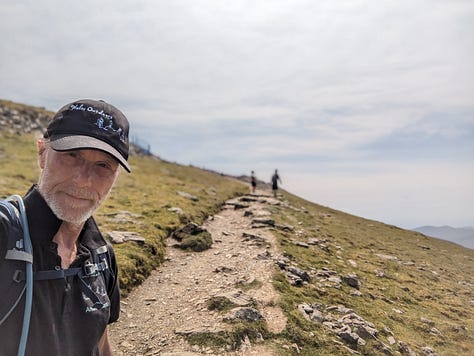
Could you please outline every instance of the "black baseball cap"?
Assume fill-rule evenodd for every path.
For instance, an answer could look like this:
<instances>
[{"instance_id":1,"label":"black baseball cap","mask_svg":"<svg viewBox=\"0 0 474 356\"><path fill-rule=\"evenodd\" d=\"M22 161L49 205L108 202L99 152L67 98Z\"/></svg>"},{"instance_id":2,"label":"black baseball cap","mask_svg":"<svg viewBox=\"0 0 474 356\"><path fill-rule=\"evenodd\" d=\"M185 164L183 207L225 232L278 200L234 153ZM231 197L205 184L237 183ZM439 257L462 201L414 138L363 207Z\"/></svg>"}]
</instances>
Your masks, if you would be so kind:
<instances>
[{"instance_id":1,"label":"black baseball cap","mask_svg":"<svg viewBox=\"0 0 474 356\"><path fill-rule=\"evenodd\" d=\"M44 137L49 139L52 148L57 151L64 151L76 149L97 149L112 155L128 172L132 172L127 162L129 154L129 122L123 113L112 105L100 100L82 99L66 105L57 112L49 124L45 133Z\"/></svg>"}]
</instances>

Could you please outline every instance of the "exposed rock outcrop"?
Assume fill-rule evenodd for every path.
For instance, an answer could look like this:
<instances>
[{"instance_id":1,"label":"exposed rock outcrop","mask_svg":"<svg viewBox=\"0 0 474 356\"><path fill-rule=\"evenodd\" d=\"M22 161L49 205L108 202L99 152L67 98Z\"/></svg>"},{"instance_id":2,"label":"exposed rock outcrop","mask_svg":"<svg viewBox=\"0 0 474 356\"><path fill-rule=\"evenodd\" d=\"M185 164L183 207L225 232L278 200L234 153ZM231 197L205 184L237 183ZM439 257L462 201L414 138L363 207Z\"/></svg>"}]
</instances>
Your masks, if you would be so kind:
<instances>
[{"instance_id":1,"label":"exposed rock outcrop","mask_svg":"<svg viewBox=\"0 0 474 356\"><path fill-rule=\"evenodd\" d=\"M48 111L43 108L37 108L30 106L16 104L8 101L0 100L0 130L18 134L37 132L43 132L46 128L49 120L53 117L54 113Z\"/></svg>"}]
</instances>

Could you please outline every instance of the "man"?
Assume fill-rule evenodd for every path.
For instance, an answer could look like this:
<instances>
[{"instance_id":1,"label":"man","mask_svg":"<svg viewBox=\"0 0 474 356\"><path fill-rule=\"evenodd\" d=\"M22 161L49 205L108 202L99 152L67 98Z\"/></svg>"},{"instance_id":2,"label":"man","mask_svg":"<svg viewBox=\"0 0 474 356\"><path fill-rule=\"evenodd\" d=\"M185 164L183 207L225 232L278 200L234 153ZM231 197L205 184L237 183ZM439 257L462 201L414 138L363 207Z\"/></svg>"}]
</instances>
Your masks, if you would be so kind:
<instances>
[{"instance_id":1,"label":"man","mask_svg":"<svg viewBox=\"0 0 474 356\"><path fill-rule=\"evenodd\" d=\"M256 188L257 184L257 179L254 171L251 171L251 179L252 193L255 193Z\"/></svg>"},{"instance_id":2,"label":"man","mask_svg":"<svg viewBox=\"0 0 474 356\"><path fill-rule=\"evenodd\" d=\"M107 336L107 324L116 321L119 315L120 301L115 255L111 246L104 240L92 216L94 212L106 198L119 174L119 164L130 173L130 168L127 162L129 145L128 140L129 124L122 112L106 102L91 100L80 100L62 107L51 121L43 137L38 140L38 160L41 171L38 183L31 188L24 198L33 250L33 265L34 275L32 311L25 355L43 356L110 356L112 352ZM0 355L8 356L17 354L23 320L24 298L0 327Z\"/></svg>"},{"instance_id":3,"label":"man","mask_svg":"<svg viewBox=\"0 0 474 356\"><path fill-rule=\"evenodd\" d=\"M272 183L272 188L273 194L276 199L277 196L278 186L278 182L279 180L281 184L282 182L280 177L279 177L277 169L275 169L275 171L271 179Z\"/></svg>"}]
</instances>

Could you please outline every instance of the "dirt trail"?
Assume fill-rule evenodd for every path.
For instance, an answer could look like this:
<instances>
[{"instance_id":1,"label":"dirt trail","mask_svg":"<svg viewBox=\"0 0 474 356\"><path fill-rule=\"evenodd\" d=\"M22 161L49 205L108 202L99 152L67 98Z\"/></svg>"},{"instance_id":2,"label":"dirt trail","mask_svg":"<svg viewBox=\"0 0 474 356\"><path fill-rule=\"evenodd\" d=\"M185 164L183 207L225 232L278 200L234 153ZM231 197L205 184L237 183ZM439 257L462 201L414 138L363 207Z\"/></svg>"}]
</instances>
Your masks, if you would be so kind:
<instances>
[{"instance_id":1,"label":"dirt trail","mask_svg":"<svg viewBox=\"0 0 474 356\"><path fill-rule=\"evenodd\" d=\"M227 355L271 355L272 351L261 345L251 345L245 342L240 350L232 352L224 350L215 352L210 349L189 345L182 335L194 332L216 332L228 328L230 324L223 322L223 315L217 311L209 311L206 304L211 297L227 295L236 300L245 300L250 296L257 304L257 308L266 320L269 330L279 332L285 327L286 319L276 303L278 297L271 283L274 264L271 257L277 254L275 240L269 227L255 227L254 219L268 218L269 212L266 208L270 205L279 203L264 191L257 191L256 194L227 202L222 211L209 219L203 226L211 233L214 242L211 249L197 253L184 252L179 249L167 246L167 260L138 288L122 301L122 313L119 321L110 327L109 336L116 355ZM242 293L238 286L247 285L259 286ZM235 203L249 206L235 209ZM251 234L250 238L243 237L244 233ZM173 239L168 239L169 244L173 243Z\"/></svg>"}]
</instances>

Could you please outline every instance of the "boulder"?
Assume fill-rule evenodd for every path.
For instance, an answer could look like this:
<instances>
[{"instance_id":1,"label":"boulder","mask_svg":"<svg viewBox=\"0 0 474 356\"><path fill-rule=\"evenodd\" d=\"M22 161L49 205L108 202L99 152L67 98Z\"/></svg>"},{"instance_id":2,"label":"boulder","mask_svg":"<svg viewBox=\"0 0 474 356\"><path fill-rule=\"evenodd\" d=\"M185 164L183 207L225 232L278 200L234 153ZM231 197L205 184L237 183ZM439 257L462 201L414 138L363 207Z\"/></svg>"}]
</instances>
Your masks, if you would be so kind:
<instances>
[{"instance_id":1,"label":"boulder","mask_svg":"<svg viewBox=\"0 0 474 356\"><path fill-rule=\"evenodd\" d=\"M353 273L349 273L348 275L342 277L342 279L345 283L351 287L358 289L360 289L360 282L357 275Z\"/></svg>"},{"instance_id":2,"label":"boulder","mask_svg":"<svg viewBox=\"0 0 474 356\"><path fill-rule=\"evenodd\" d=\"M238 307L240 308L235 308L230 311L224 318L225 321L229 321L242 320L248 322L254 322L262 320L264 320L264 318L260 312L257 309L248 307Z\"/></svg>"}]
</instances>

